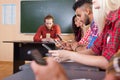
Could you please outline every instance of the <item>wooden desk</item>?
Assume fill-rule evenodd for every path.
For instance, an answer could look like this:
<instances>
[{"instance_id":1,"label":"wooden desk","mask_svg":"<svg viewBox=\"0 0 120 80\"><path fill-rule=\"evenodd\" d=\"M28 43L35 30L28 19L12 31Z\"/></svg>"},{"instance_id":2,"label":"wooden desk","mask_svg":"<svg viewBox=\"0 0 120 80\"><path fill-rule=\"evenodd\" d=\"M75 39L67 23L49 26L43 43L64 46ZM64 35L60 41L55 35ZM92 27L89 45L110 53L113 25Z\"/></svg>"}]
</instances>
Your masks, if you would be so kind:
<instances>
[{"instance_id":1,"label":"wooden desk","mask_svg":"<svg viewBox=\"0 0 120 80\"><path fill-rule=\"evenodd\" d=\"M84 79L89 80L87 79L92 80L103 80L103 79L105 76L105 72L101 71L96 71L96 69L94 70L92 69L96 67L93 67L82 65L78 63L72 62L73 63L67 62L61 64L65 70L68 76L69 80L76 79L84 78L82 79L86 80ZM31 67L29 67L29 68L14 74L4 79L5 80L35 80L35 77L32 70L31 71ZM81 68L84 67L86 68L86 70L82 70L79 68Z\"/></svg>"},{"instance_id":2,"label":"wooden desk","mask_svg":"<svg viewBox=\"0 0 120 80\"><path fill-rule=\"evenodd\" d=\"M39 49L40 52L44 57L46 52L47 54L48 50L42 46L43 42L39 42L27 41L2 41L5 43L13 43L14 48L13 59L13 73L15 73L21 70L19 70L19 66L23 65L24 63L25 65L25 60L32 60L31 56L27 54L28 51L32 49ZM54 50L55 48L55 44L54 43L50 43L46 42L47 43L43 43L45 44L50 47L50 48Z\"/></svg>"}]
</instances>

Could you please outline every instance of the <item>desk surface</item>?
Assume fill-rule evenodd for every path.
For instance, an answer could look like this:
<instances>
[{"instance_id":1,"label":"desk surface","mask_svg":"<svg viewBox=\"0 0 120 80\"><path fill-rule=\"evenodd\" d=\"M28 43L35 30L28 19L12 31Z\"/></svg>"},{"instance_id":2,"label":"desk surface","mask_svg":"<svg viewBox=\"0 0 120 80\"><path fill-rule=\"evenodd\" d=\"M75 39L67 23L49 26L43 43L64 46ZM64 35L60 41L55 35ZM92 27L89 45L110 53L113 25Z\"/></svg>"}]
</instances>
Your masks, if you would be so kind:
<instances>
[{"instance_id":1,"label":"desk surface","mask_svg":"<svg viewBox=\"0 0 120 80\"><path fill-rule=\"evenodd\" d=\"M13 41L3 41L3 43L55 43L53 42L36 42L29 40L15 40Z\"/></svg>"},{"instance_id":2,"label":"desk surface","mask_svg":"<svg viewBox=\"0 0 120 80\"><path fill-rule=\"evenodd\" d=\"M76 69L75 70L75 65L74 67L72 66L71 68L70 64L71 63L67 64L62 64L67 74L70 79L68 80L75 79L81 79L81 78L93 80L102 80L104 78L105 74L105 72L101 71L84 71ZM17 73L6 78L3 80L35 80L35 77L31 69L32 68L27 68L29 69L26 69Z\"/></svg>"},{"instance_id":3,"label":"desk surface","mask_svg":"<svg viewBox=\"0 0 120 80\"><path fill-rule=\"evenodd\" d=\"M27 40L16 40L12 41L3 41L3 43L9 43L20 42L33 42L35 41Z\"/></svg>"},{"instance_id":4,"label":"desk surface","mask_svg":"<svg viewBox=\"0 0 120 80\"><path fill-rule=\"evenodd\" d=\"M53 50L56 49L55 43L49 42L36 42L24 40L20 41L22 40L16 41L18 40L14 41L3 41L3 43L10 43L11 44L12 42L14 51L12 52L14 52L13 55L13 65L14 69L13 67L13 73L15 73L19 71L19 66L23 65L24 63L25 65L25 60L32 60L31 56L27 54L29 50L36 49L38 49L43 56L47 55L44 53L48 53L48 49L47 49L41 45L44 44L45 44Z\"/></svg>"}]
</instances>

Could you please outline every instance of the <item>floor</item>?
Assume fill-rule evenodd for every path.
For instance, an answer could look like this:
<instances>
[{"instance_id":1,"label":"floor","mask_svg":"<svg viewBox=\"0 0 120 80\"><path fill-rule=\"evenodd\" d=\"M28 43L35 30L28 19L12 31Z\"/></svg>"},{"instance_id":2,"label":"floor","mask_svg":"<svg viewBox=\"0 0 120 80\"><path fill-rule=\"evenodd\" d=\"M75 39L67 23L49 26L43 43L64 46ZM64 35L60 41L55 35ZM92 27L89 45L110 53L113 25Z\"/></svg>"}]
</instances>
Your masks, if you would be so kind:
<instances>
[{"instance_id":1,"label":"floor","mask_svg":"<svg viewBox=\"0 0 120 80\"><path fill-rule=\"evenodd\" d=\"M12 62L0 61L0 80L3 80L4 78L9 76L12 75L13 67L13 63Z\"/></svg>"}]
</instances>

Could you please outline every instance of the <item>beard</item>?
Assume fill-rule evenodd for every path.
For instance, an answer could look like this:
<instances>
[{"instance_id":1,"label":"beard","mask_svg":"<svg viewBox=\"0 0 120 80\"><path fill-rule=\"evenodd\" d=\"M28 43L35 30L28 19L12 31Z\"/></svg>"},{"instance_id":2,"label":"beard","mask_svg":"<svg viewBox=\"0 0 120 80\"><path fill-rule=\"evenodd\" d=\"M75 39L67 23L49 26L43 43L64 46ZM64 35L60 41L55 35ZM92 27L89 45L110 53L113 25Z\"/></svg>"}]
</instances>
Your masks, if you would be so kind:
<instances>
[{"instance_id":1,"label":"beard","mask_svg":"<svg viewBox=\"0 0 120 80\"><path fill-rule=\"evenodd\" d=\"M85 14L85 25L89 25L91 22L88 16L88 15Z\"/></svg>"}]
</instances>

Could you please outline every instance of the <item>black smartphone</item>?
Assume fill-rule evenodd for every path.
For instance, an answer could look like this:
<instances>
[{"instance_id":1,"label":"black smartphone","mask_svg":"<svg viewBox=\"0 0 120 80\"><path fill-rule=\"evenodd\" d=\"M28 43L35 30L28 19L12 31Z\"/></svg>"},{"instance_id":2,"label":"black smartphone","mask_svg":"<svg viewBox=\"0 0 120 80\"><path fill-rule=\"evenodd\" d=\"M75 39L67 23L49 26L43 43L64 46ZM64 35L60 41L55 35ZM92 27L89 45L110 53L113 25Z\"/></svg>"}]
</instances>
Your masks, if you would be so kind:
<instances>
[{"instance_id":1,"label":"black smartphone","mask_svg":"<svg viewBox=\"0 0 120 80\"><path fill-rule=\"evenodd\" d=\"M60 40L61 41L62 41L62 37L61 39L60 35L57 34L57 36Z\"/></svg>"},{"instance_id":2,"label":"black smartphone","mask_svg":"<svg viewBox=\"0 0 120 80\"><path fill-rule=\"evenodd\" d=\"M47 63L45 59L44 60L38 49L34 49L27 52L29 53L26 54L30 55L31 55L31 56L35 61L37 64L43 65L47 65Z\"/></svg>"}]
</instances>

